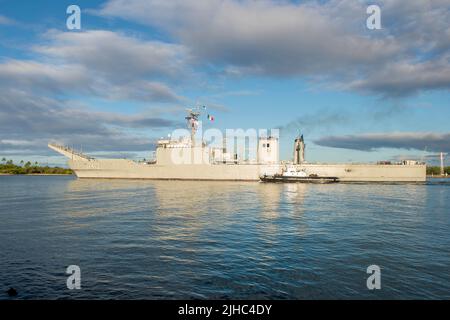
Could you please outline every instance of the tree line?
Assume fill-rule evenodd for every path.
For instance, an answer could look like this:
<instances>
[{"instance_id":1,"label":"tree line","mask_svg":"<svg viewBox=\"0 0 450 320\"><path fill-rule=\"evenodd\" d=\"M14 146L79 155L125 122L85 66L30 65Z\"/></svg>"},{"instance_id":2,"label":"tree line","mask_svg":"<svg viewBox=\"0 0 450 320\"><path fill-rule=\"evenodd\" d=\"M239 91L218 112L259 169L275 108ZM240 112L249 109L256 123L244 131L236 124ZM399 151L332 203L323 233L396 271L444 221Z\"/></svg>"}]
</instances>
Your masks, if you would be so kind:
<instances>
[{"instance_id":1,"label":"tree line","mask_svg":"<svg viewBox=\"0 0 450 320\"><path fill-rule=\"evenodd\" d=\"M440 175L441 169L439 166L427 166L427 175ZM446 173L450 175L450 167L445 167L444 169L444 173Z\"/></svg>"},{"instance_id":2,"label":"tree line","mask_svg":"<svg viewBox=\"0 0 450 320\"><path fill-rule=\"evenodd\" d=\"M71 169L57 167L41 166L36 162L32 163L29 161L26 162L22 160L16 165L13 160L7 160L6 158L2 158L0 164L0 174L65 174L69 175L74 173Z\"/></svg>"}]
</instances>

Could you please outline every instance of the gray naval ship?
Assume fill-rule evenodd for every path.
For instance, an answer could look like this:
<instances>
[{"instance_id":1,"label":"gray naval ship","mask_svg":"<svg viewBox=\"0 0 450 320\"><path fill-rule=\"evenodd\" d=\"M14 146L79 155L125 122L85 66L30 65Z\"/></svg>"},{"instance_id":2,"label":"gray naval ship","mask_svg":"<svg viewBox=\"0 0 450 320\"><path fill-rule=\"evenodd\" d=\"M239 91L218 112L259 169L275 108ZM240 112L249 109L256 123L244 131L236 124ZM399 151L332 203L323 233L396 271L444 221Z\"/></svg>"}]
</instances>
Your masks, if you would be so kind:
<instances>
[{"instance_id":1,"label":"gray naval ship","mask_svg":"<svg viewBox=\"0 0 450 320\"><path fill-rule=\"evenodd\" d=\"M303 136L296 138L294 144L294 154L293 161L280 162L279 155L279 138L272 136L257 137L256 159L250 160L235 152L228 151L226 142L221 147L207 145L203 142L196 142L196 135L198 128L201 110L195 109L189 109L186 119L191 134L177 139L173 138L162 139L157 142L156 155L154 161L137 161L126 159L96 159L61 144L49 143L48 147L67 157L69 166L75 173L78 178L135 179L172 180L206 180L239 181L258 181L263 177L281 175L286 172L299 172L302 176L321 177L334 177L343 182L426 182L426 164L415 161L404 161L396 163L386 162L380 162L376 164L334 164L308 163L305 159L305 144Z\"/></svg>"}]
</instances>

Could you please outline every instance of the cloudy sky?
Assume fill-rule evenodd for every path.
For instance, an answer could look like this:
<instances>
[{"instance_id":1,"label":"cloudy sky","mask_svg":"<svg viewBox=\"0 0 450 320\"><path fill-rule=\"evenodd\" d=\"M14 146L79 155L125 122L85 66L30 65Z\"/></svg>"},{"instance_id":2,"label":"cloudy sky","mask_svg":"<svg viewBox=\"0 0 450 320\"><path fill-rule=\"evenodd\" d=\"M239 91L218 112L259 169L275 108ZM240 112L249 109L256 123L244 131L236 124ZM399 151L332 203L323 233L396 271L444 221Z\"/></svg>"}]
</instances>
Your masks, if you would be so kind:
<instances>
[{"instance_id":1,"label":"cloudy sky","mask_svg":"<svg viewBox=\"0 0 450 320\"><path fill-rule=\"evenodd\" d=\"M436 152L450 152L450 0L331 0L327 1L247 0L182 0L32 1L0 0L0 157L62 164L64 160L46 148L48 140L72 145L96 156L141 158L147 156L157 139L183 126L184 108L198 104L206 105L216 121L205 125L220 128L281 128L282 158L289 159L292 153L292 139L301 131L306 136L308 161L372 161L408 158L431 159ZM368 30L366 9L371 3L381 6L381 30ZM71 3L81 7L81 30L68 30L66 9Z\"/></svg>"}]
</instances>

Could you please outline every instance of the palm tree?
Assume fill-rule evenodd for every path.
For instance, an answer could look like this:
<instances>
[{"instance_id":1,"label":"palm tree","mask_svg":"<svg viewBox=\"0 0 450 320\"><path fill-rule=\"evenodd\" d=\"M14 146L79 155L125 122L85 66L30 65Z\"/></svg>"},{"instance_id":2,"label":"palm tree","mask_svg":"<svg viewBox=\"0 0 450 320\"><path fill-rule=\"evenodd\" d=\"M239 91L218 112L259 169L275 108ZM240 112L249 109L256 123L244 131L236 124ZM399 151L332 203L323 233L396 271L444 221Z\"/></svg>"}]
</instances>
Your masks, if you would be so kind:
<instances>
[{"instance_id":1,"label":"palm tree","mask_svg":"<svg viewBox=\"0 0 450 320\"><path fill-rule=\"evenodd\" d=\"M24 162L22 159L20 162L21 167L22 165L23 167Z\"/></svg>"},{"instance_id":2,"label":"palm tree","mask_svg":"<svg viewBox=\"0 0 450 320\"><path fill-rule=\"evenodd\" d=\"M6 162L6 158L3 157L1 161L4 163Z\"/></svg>"}]
</instances>

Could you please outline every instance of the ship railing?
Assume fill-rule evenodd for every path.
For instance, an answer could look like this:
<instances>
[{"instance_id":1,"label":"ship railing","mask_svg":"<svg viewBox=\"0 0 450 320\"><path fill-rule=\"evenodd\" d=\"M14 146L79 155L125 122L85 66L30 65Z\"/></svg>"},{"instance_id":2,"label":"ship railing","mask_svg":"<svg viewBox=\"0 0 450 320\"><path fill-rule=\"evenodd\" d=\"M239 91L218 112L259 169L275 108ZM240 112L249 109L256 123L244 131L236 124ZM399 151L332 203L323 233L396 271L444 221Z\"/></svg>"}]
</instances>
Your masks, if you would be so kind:
<instances>
[{"instance_id":1,"label":"ship railing","mask_svg":"<svg viewBox=\"0 0 450 320\"><path fill-rule=\"evenodd\" d=\"M64 151L82 158L88 160L93 160L94 158L87 155L69 146L52 143L50 143L50 145L56 148L60 149Z\"/></svg>"}]
</instances>

